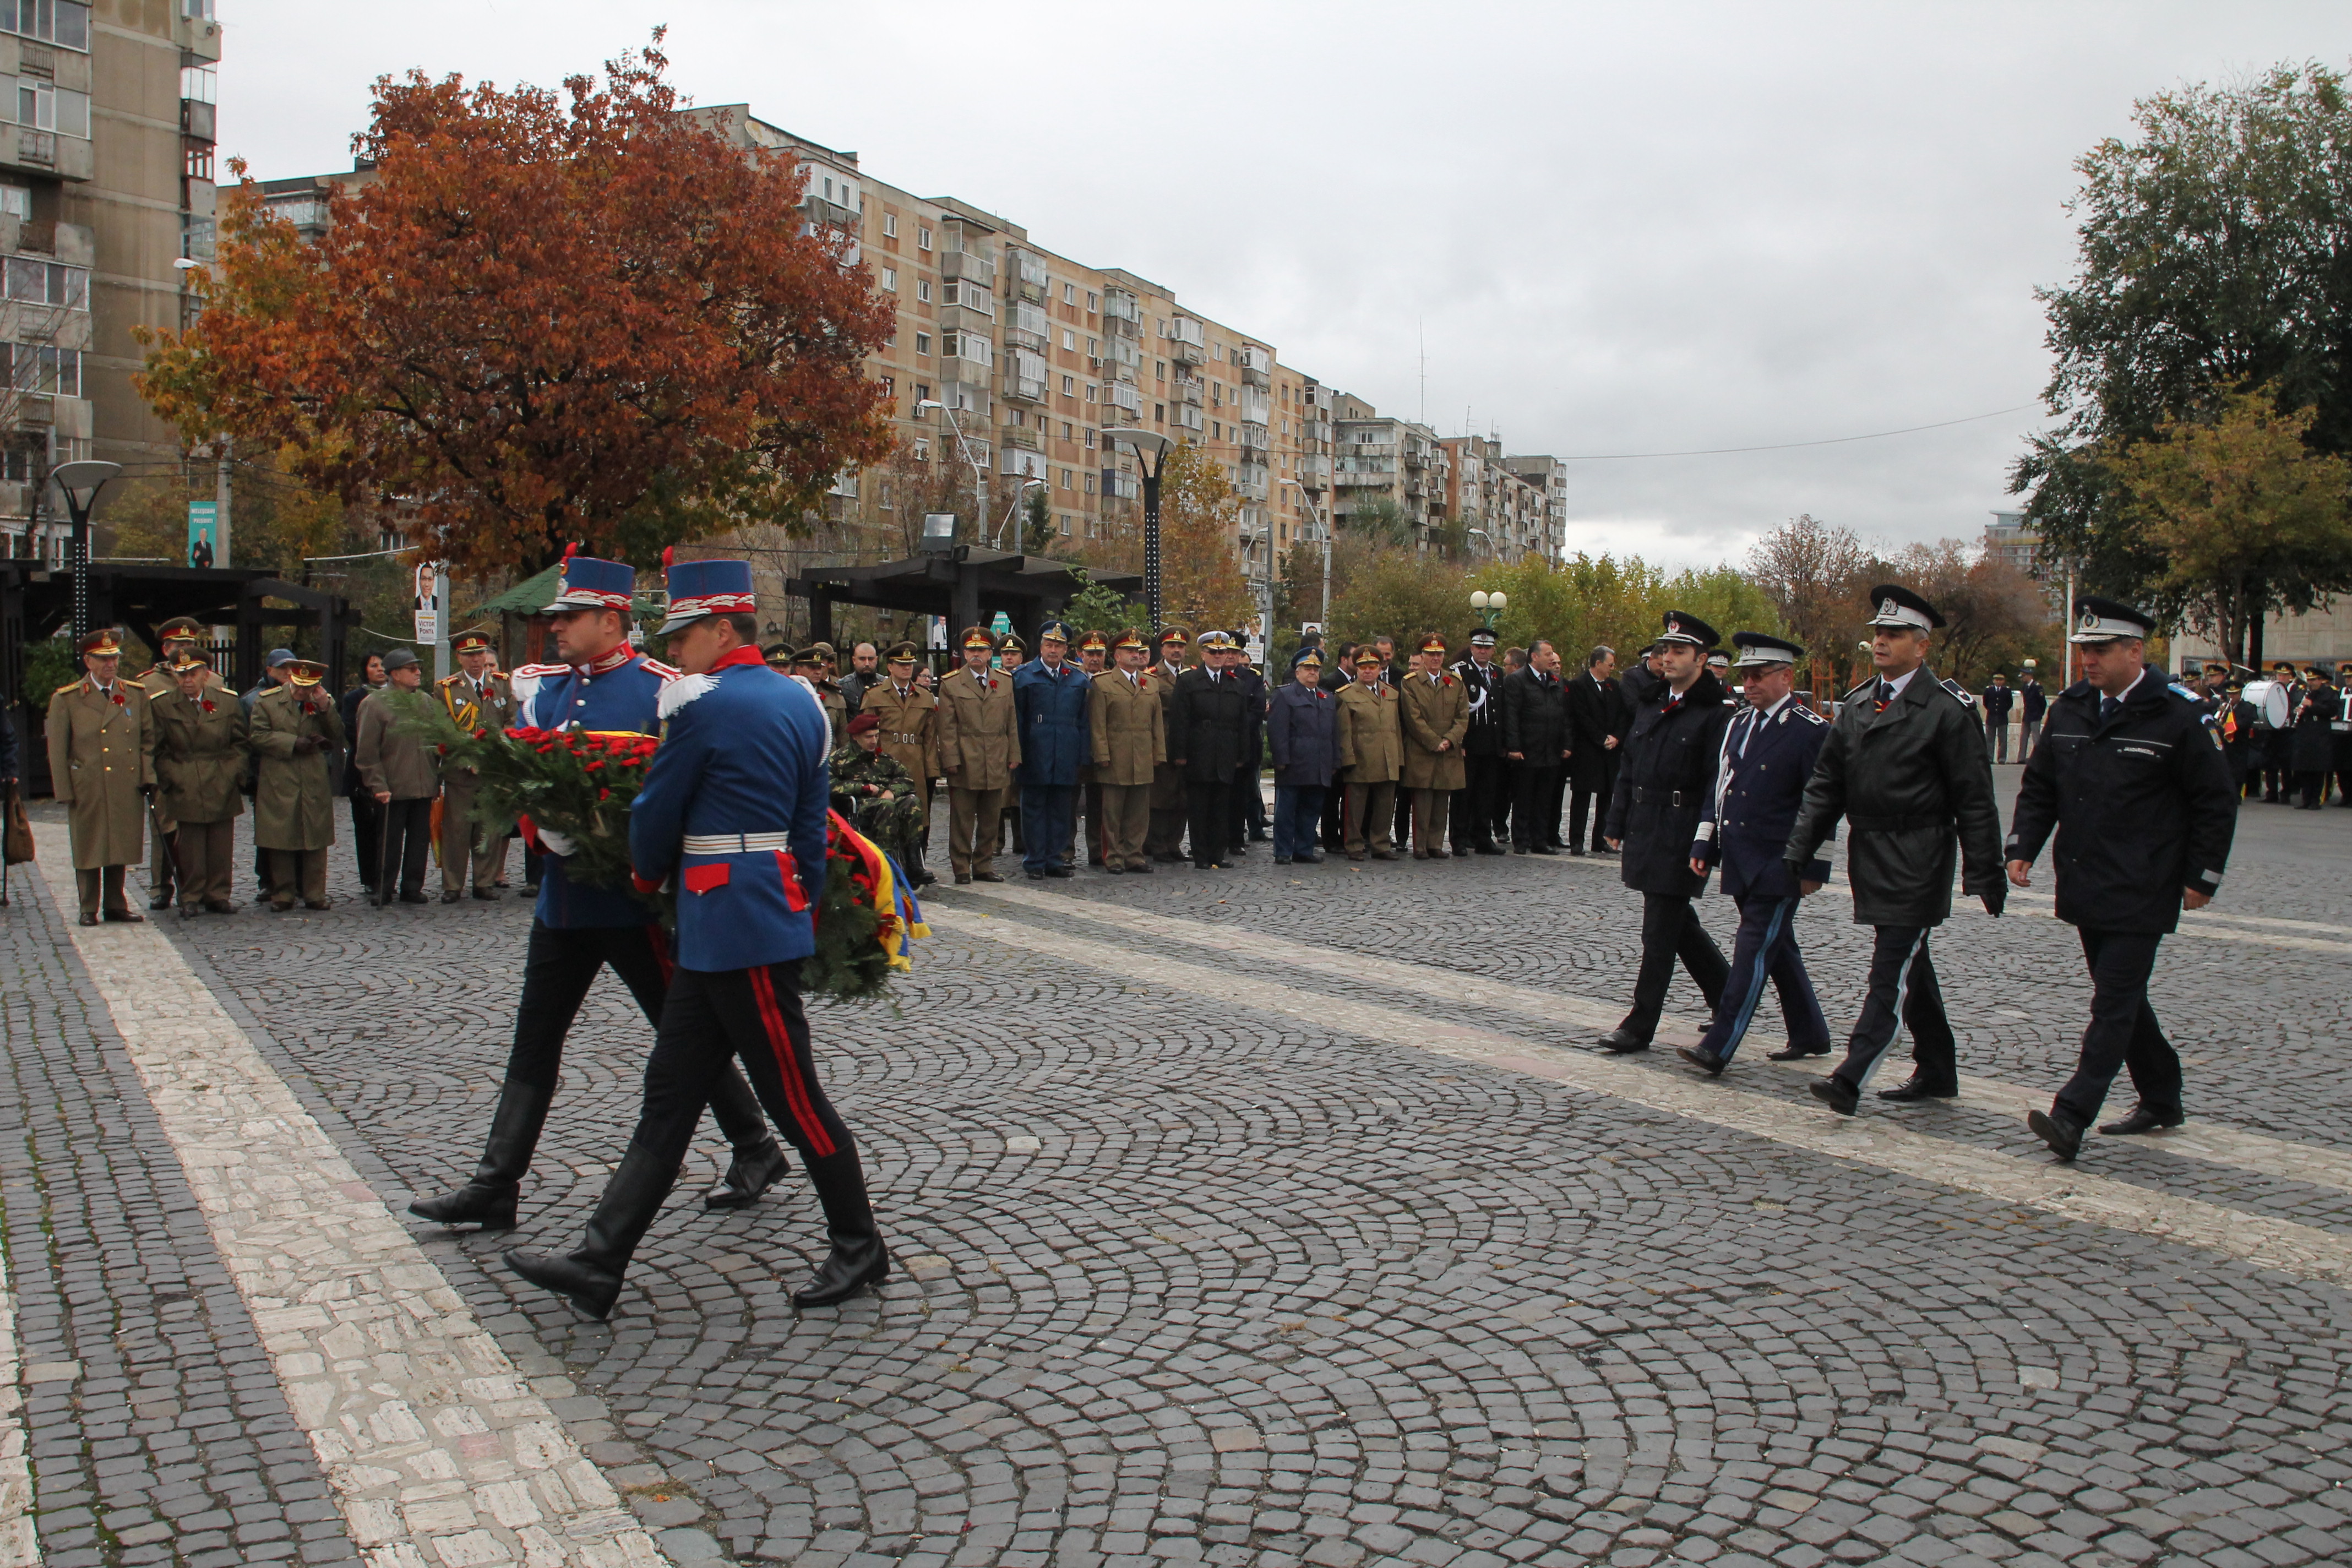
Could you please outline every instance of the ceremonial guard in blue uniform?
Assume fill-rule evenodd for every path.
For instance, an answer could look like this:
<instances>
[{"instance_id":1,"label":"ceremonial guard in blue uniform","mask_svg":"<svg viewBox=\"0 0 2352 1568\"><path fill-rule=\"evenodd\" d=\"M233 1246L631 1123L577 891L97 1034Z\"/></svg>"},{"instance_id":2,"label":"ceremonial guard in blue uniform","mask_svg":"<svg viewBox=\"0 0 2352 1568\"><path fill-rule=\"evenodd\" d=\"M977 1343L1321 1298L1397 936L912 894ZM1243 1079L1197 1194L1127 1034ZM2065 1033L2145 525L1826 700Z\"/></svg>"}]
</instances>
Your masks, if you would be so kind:
<instances>
[{"instance_id":1,"label":"ceremonial guard in blue uniform","mask_svg":"<svg viewBox=\"0 0 2352 1568\"><path fill-rule=\"evenodd\" d=\"M673 969L667 943L646 904L624 890L572 881L565 873L564 857L572 846L561 835L541 832L541 879L524 962L522 989L500 1100L474 1178L446 1195L414 1201L410 1212L442 1224L505 1228L515 1225L519 1192L555 1094L565 1037L601 968L610 965L653 1023L658 1022ZM566 662L524 665L510 679L519 727L646 734L658 731L658 698L678 672L637 655L626 639L635 571L625 563L573 555L566 559L551 615L557 648ZM730 1070L710 1097L714 1118L734 1152L728 1175L704 1199L708 1207L748 1205L790 1167L740 1075Z\"/></svg>"},{"instance_id":2,"label":"ceremonial guard in blue uniform","mask_svg":"<svg viewBox=\"0 0 2352 1568\"><path fill-rule=\"evenodd\" d=\"M514 1270L600 1320L611 1312L631 1255L674 1184L704 1103L739 1057L768 1110L802 1155L824 1212L832 1251L794 1305L828 1305L887 1277L887 1256L872 1216L855 1142L817 1083L798 984L800 963L814 951L814 911L826 879L829 722L813 689L762 663L749 563L704 560L670 568L669 649L688 673L663 694L666 735L630 814L630 848L639 887L677 884L677 965L646 1071L640 1121L587 1226L583 1246L568 1255L507 1253Z\"/></svg>"},{"instance_id":3,"label":"ceremonial guard in blue uniform","mask_svg":"<svg viewBox=\"0 0 2352 1568\"><path fill-rule=\"evenodd\" d=\"M1696 1047L1679 1047L1679 1055L1714 1075L1727 1066L1748 1028L1768 981L1778 992L1789 1041L1774 1060L1828 1053L1830 1031L1802 960L1793 926L1801 898L1800 879L1782 863L1781 854L1829 728L1827 721L1793 695L1794 664L1803 649L1778 637L1741 630L1731 638L1741 654L1735 667L1746 672L1746 709L1733 719L1725 734L1716 784L1705 805L1692 854L1693 869L1720 866L1722 892L1734 900L1740 916L1728 981L1707 1029ZM1826 858L1801 868L1804 879L1825 882L1830 872Z\"/></svg>"},{"instance_id":4,"label":"ceremonial guard in blue uniform","mask_svg":"<svg viewBox=\"0 0 2352 1568\"><path fill-rule=\"evenodd\" d=\"M1092 678L1066 657L1073 629L1064 621L1049 620L1039 628L1040 658L1020 666L1012 679L1019 731L1019 781L1025 873L1031 879L1070 877L1073 869L1060 858L1074 832L1074 812L1081 769L1093 763L1090 727Z\"/></svg>"},{"instance_id":5,"label":"ceremonial guard in blue uniform","mask_svg":"<svg viewBox=\"0 0 2352 1568\"><path fill-rule=\"evenodd\" d=\"M2212 716L2198 698L2146 666L2144 640L2154 628L2151 617L2126 604L2086 595L2070 640L2080 647L2085 676L2052 703L2041 743L2026 765L2006 851L2009 881L2029 887L2031 864L2055 830L2056 917L2076 926L2093 984L2091 1012L2074 1077L2056 1095L2049 1113L2032 1112L2028 1124L2062 1159L2074 1160L2119 1068L2128 1068L2139 1100L2130 1116L2099 1128L2104 1135L2129 1135L2181 1125L2183 1069L2147 997L2162 936L2176 931L2180 911L2208 904L2221 883L2237 819L2236 792Z\"/></svg>"}]
</instances>

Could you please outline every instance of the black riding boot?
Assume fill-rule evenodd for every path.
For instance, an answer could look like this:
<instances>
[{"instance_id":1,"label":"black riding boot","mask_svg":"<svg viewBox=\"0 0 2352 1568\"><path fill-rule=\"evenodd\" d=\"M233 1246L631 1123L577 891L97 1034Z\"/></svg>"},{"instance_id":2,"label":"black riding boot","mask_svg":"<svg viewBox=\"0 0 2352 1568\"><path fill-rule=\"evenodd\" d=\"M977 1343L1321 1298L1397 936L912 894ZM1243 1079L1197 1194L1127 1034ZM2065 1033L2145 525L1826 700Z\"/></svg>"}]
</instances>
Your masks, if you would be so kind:
<instances>
[{"instance_id":1,"label":"black riding boot","mask_svg":"<svg viewBox=\"0 0 2352 1568\"><path fill-rule=\"evenodd\" d=\"M445 1225L476 1224L487 1228L512 1228L516 1223L520 1181L527 1171L552 1100L553 1086L530 1086L509 1079L505 1083L475 1176L464 1185L437 1198L418 1199L409 1206L412 1214Z\"/></svg>"},{"instance_id":2,"label":"black riding boot","mask_svg":"<svg viewBox=\"0 0 2352 1568\"><path fill-rule=\"evenodd\" d=\"M509 1267L525 1279L565 1297L579 1311L600 1321L610 1316L634 1250L660 1209L677 1178L677 1166L633 1142L615 1171L588 1223L583 1247L567 1255L534 1254L513 1249L503 1254Z\"/></svg>"},{"instance_id":3,"label":"black riding boot","mask_svg":"<svg viewBox=\"0 0 2352 1568\"><path fill-rule=\"evenodd\" d=\"M731 1164L721 1182L703 1196L705 1208L724 1209L746 1206L757 1201L773 1182L791 1171L789 1160L772 1134L763 1110L735 1062L729 1060L713 1089L710 1101L711 1116L732 1150Z\"/></svg>"},{"instance_id":4,"label":"black riding boot","mask_svg":"<svg viewBox=\"0 0 2352 1568\"><path fill-rule=\"evenodd\" d=\"M839 1153L809 1161L808 1169L825 1215L831 1251L807 1285L793 1297L796 1309L836 1304L868 1284L879 1284L888 1277L888 1258L873 1216L857 1153L854 1148L844 1148Z\"/></svg>"}]
</instances>

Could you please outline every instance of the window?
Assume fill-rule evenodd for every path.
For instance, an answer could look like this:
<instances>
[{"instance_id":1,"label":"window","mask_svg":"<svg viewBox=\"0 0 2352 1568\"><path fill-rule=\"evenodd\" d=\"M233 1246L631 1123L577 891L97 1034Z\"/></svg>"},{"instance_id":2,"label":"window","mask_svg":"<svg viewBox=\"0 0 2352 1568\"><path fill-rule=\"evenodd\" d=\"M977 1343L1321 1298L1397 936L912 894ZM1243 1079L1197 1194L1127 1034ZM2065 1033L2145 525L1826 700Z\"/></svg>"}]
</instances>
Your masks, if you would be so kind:
<instances>
[{"instance_id":1,"label":"window","mask_svg":"<svg viewBox=\"0 0 2352 1568\"><path fill-rule=\"evenodd\" d=\"M917 297L919 302L932 302L932 286L929 279L919 279L917 285Z\"/></svg>"},{"instance_id":2,"label":"window","mask_svg":"<svg viewBox=\"0 0 2352 1568\"><path fill-rule=\"evenodd\" d=\"M1163 423L1165 419L1165 407L1164 404L1154 403L1154 423Z\"/></svg>"},{"instance_id":3,"label":"window","mask_svg":"<svg viewBox=\"0 0 2352 1568\"><path fill-rule=\"evenodd\" d=\"M893 213L885 213L882 221L882 234L887 238L896 238L898 235L898 227L897 216Z\"/></svg>"},{"instance_id":4,"label":"window","mask_svg":"<svg viewBox=\"0 0 2352 1568\"><path fill-rule=\"evenodd\" d=\"M1094 473L1089 472L1084 476L1084 483L1085 492L1089 495L1096 493L1097 477Z\"/></svg>"},{"instance_id":5,"label":"window","mask_svg":"<svg viewBox=\"0 0 2352 1568\"><path fill-rule=\"evenodd\" d=\"M1076 345L1076 337L1075 331L1066 328L1062 333L1064 350L1069 352L1075 352Z\"/></svg>"},{"instance_id":6,"label":"window","mask_svg":"<svg viewBox=\"0 0 2352 1568\"><path fill-rule=\"evenodd\" d=\"M1155 378L1165 380L1167 372L1165 360L1154 360Z\"/></svg>"},{"instance_id":7,"label":"window","mask_svg":"<svg viewBox=\"0 0 2352 1568\"><path fill-rule=\"evenodd\" d=\"M1100 359L1099 340L1090 337L1087 341L1087 351L1089 357L1093 359Z\"/></svg>"},{"instance_id":8,"label":"window","mask_svg":"<svg viewBox=\"0 0 2352 1568\"><path fill-rule=\"evenodd\" d=\"M1221 425L1212 421L1212 437L1221 441L1223 437Z\"/></svg>"},{"instance_id":9,"label":"window","mask_svg":"<svg viewBox=\"0 0 2352 1568\"><path fill-rule=\"evenodd\" d=\"M895 401L895 378L888 376L879 377L879 384L886 398Z\"/></svg>"},{"instance_id":10,"label":"window","mask_svg":"<svg viewBox=\"0 0 2352 1568\"><path fill-rule=\"evenodd\" d=\"M5 279L5 297L10 300L76 310L88 310L89 270L16 255L6 258Z\"/></svg>"},{"instance_id":11,"label":"window","mask_svg":"<svg viewBox=\"0 0 2352 1568\"><path fill-rule=\"evenodd\" d=\"M210 65L191 65L181 68L180 97L184 100L210 104L217 103L216 69Z\"/></svg>"},{"instance_id":12,"label":"window","mask_svg":"<svg viewBox=\"0 0 2352 1568\"><path fill-rule=\"evenodd\" d=\"M16 110L17 122L23 126L87 138L89 134L88 94L57 88L50 82L31 78L17 79Z\"/></svg>"},{"instance_id":13,"label":"window","mask_svg":"<svg viewBox=\"0 0 2352 1568\"><path fill-rule=\"evenodd\" d=\"M0 30L82 51L89 50L90 5L77 0L0 0ZM196 0L183 0L183 16L210 16L210 0L204 0L201 13L185 9Z\"/></svg>"},{"instance_id":14,"label":"window","mask_svg":"<svg viewBox=\"0 0 2352 1568\"><path fill-rule=\"evenodd\" d=\"M1073 284L1065 281L1063 288L1063 303L1070 305L1075 305L1076 301L1076 292Z\"/></svg>"},{"instance_id":15,"label":"window","mask_svg":"<svg viewBox=\"0 0 2352 1568\"><path fill-rule=\"evenodd\" d=\"M931 351L930 334L919 331L916 335L916 353L919 355L929 355Z\"/></svg>"},{"instance_id":16,"label":"window","mask_svg":"<svg viewBox=\"0 0 2352 1568\"><path fill-rule=\"evenodd\" d=\"M1097 430L1090 426L1084 430L1084 444L1089 450L1097 447Z\"/></svg>"},{"instance_id":17,"label":"window","mask_svg":"<svg viewBox=\"0 0 2352 1568\"><path fill-rule=\"evenodd\" d=\"M1075 489L1075 483L1073 471L1066 468L1060 470L1060 488L1066 489Z\"/></svg>"},{"instance_id":18,"label":"window","mask_svg":"<svg viewBox=\"0 0 2352 1568\"><path fill-rule=\"evenodd\" d=\"M1089 290L1087 295L1087 309L1089 313L1097 312L1099 308L1099 299L1097 293Z\"/></svg>"},{"instance_id":19,"label":"window","mask_svg":"<svg viewBox=\"0 0 2352 1568\"><path fill-rule=\"evenodd\" d=\"M1072 531L1070 516L1066 513L1058 514L1059 531L1062 535L1068 536Z\"/></svg>"},{"instance_id":20,"label":"window","mask_svg":"<svg viewBox=\"0 0 2352 1568\"><path fill-rule=\"evenodd\" d=\"M887 335L885 342L885 347L895 352L898 343L898 330L895 318L888 329Z\"/></svg>"},{"instance_id":21,"label":"window","mask_svg":"<svg viewBox=\"0 0 2352 1568\"><path fill-rule=\"evenodd\" d=\"M80 395L80 351L43 345L6 344L10 384L20 392L76 397Z\"/></svg>"},{"instance_id":22,"label":"window","mask_svg":"<svg viewBox=\"0 0 2352 1568\"><path fill-rule=\"evenodd\" d=\"M1085 393L1086 400L1090 403L1097 402L1097 384L1091 382L1086 386Z\"/></svg>"},{"instance_id":23,"label":"window","mask_svg":"<svg viewBox=\"0 0 2352 1568\"><path fill-rule=\"evenodd\" d=\"M918 461L928 460L929 456L929 443L928 437L917 437L913 443L913 455ZM928 388L918 387L918 390L928 395Z\"/></svg>"},{"instance_id":24,"label":"window","mask_svg":"<svg viewBox=\"0 0 2352 1568\"><path fill-rule=\"evenodd\" d=\"M1075 380L1073 376L1066 374L1061 377L1061 392L1064 396L1075 396Z\"/></svg>"},{"instance_id":25,"label":"window","mask_svg":"<svg viewBox=\"0 0 2352 1568\"><path fill-rule=\"evenodd\" d=\"M1074 438L1074 433L1072 425L1066 421L1062 424L1062 439L1067 441Z\"/></svg>"},{"instance_id":26,"label":"window","mask_svg":"<svg viewBox=\"0 0 2352 1568\"><path fill-rule=\"evenodd\" d=\"M895 268L885 267L880 269L880 285L885 291L898 292L898 274Z\"/></svg>"},{"instance_id":27,"label":"window","mask_svg":"<svg viewBox=\"0 0 2352 1568\"><path fill-rule=\"evenodd\" d=\"M26 220L29 220L31 214L30 192L28 188L14 185L0 185L0 214Z\"/></svg>"},{"instance_id":28,"label":"window","mask_svg":"<svg viewBox=\"0 0 2352 1568\"><path fill-rule=\"evenodd\" d=\"M933 250L933 233L929 226L919 226L918 242L919 249L927 252Z\"/></svg>"}]
</instances>

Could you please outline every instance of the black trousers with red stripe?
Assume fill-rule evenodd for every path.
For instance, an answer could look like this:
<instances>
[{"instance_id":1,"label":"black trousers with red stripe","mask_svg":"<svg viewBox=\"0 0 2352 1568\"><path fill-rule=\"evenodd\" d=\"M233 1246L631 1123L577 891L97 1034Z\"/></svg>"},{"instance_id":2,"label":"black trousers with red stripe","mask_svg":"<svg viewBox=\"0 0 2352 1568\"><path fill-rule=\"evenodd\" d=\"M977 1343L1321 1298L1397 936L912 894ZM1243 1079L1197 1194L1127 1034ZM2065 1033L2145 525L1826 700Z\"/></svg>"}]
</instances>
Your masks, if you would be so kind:
<instances>
[{"instance_id":1,"label":"black trousers with red stripe","mask_svg":"<svg viewBox=\"0 0 2352 1568\"><path fill-rule=\"evenodd\" d=\"M559 928L533 920L526 951L522 989L506 1073L508 1080L551 1093L557 1084L564 1044L578 1011L601 970L608 966L628 989L650 1022L659 1026L673 974L665 937L656 926ZM769 1134L757 1100L740 1075L730 1068L720 1074L709 1097L714 1120L731 1146L741 1152L762 1148Z\"/></svg>"},{"instance_id":2,"label":"black trousers with red stripe","mask_svg":"<svg viewBox=\"0 0 2352 1568\"><path fill-rule=\"evenodd\" d=\"M747 969L714 972L678 969L670 984L653 1051L646 1066L641 1118L632 1141L673 1171L684 1160L703 1106L739 1058L761 1103L822 1185L834 1156L854 1154L855 1142L817 1081L811 1052L809 1029L797 988L798 960Z\"/></svg>"}]
</instances>

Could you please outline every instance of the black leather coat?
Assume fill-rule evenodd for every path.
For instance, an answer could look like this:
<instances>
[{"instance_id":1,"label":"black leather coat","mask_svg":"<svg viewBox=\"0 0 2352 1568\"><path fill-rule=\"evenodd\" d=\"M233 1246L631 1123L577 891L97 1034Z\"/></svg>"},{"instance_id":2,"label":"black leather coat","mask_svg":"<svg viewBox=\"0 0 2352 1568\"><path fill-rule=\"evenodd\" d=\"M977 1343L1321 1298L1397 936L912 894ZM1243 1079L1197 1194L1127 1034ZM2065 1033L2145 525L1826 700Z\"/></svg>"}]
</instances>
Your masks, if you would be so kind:
<instances>
[{"instance_id":1,"label":"black leather coat","mask_svg":"<svg viewBox=\"0 0 2352 1568\"><path fill-rule=\"evenodd\" d=\"M1703 811L1712 793L1725 729L1731 717L1723 686L1711 672L1703 672L1677 701L1669 687L1661 681L1635 714L1625 742L1606 829L1608 838L1622 841L1621 875L1625 887L1643 892L1691 897L1703 892L1706 879L1690 871L1692 848Z\"/></svg>"},{"instance_id":2,"label":"black leather coat","mask_svg":"<svg viewBox=\"0 0 2352 1568\"><path fill-rule=\"evenodd\" d=\"M1816 764L1782 859L1800 866L1812 861L1842 816L1849 826L1848 868L1857 924L1931 928L1949 917L1956 858L1965 892L2005 901L1999 822L1987 746L1976 711L1922 666L1884 713L1875 711L1875 679L1850 692Z\"/></svg>"},{"instance_id":3,"label":"black leather coat","mask_svg":"<svg viewBox=\"0 0 2352 1568\"><path fill-rule=\"evenodd\" d=\"M1621 753L1606 746L1606 738L1616 735L1622 742L1632 723L1634 710L1619 681L1596 681L1588 670L1569 678L1567 696L1573 755L1569 765L1570 784L1579 790L1591 791L1612 787L1612 766Z\"/></svg>"}]
</instances>

